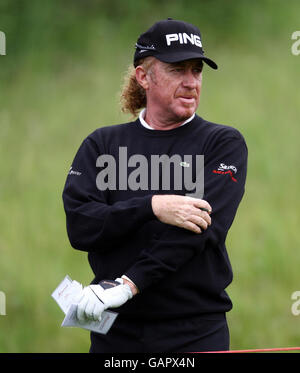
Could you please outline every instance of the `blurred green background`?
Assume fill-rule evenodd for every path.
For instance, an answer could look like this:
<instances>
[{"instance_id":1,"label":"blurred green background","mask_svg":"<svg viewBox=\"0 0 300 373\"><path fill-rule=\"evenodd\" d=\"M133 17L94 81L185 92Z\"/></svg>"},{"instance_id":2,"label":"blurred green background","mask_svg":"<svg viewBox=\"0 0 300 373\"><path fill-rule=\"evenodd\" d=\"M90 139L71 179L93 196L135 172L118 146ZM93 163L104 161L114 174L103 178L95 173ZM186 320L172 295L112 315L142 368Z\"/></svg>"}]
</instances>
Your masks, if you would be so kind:
<instances>
[{"instance_id":1,"label":"blurred green background","mask_svg":"<svg viewBox=\"0 0 300 373\"><path fill-rule=\"evenodd\" d=\"M132 119L120 113L119 93L124 73L131 62L137 37L158 20L171 17L196 24L201 30L206 54L217 61L220 68L216 71L205 69L201 101L198 113L208 120L234 126L243 133L249 147L249 167L246 192L227 242L234 272L234 282L227 288L235 306L228 315L232 349L300 346L300 318L291 313L291 294L300 288L299 188L300 82L300 57L292 54L292 33L300 28L300 2L296 0L226 0L194 1L172 0L42 0L0 0L0 30L6 34L6 55L0 57L0 289L6 296L6 315L0 316L0 352L88 352L90 334L84 330L59 327L64 316L50 295L66 274L86 285L93 278L85 253L72 250L67 238L61 195L68 170L81 141L97 127L125 122Z\"/></svg>"}]
</instances>

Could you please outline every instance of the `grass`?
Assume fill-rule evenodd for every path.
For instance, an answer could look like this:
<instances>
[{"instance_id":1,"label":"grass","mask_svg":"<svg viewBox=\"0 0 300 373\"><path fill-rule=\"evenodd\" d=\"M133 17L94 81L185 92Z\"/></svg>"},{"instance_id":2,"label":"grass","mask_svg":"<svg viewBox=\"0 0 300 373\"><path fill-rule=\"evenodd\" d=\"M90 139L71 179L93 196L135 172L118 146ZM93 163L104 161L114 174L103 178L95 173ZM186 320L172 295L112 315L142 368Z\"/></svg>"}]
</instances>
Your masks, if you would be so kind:
<instances>
[{"instance_id":1,"label":"grass","mask_svg":"<svg viewBox=\"0 0 300 373\"><path fill-rule=\"evenodd\" d=\"M123 41L127 38L123 34L113 47L104 41L100 50L95 49L96 39L91 41L91 48L94 52L80 58L62 54L52 68L39 66L38 54L28 55L18 69L3 82L0 94L0 168L1 172L0 185L1 200L0 217L0 291L6 292L7 316L0 316L0 352L87 352L89 347L89 335L87 331L60 328L63 315L49 295L66 274L83 283L88 283L92 277L85 253L73 251L67 239L61 195L67 172L77 149L84 138L97 127L131 120L119 111L117 97L123 74L132 57ZM228 316L231 333L231 349L300 346L300 337L297 331L300 319L291 313L291 294L299 288L298 270L299 256L299 197L298 146L300 113L299 104L299 57L293 56L290 52L294 18L290 18L290 24L282 20L281 35L277 28L278 39L271 39L269 33L260 37L246 34L243 46L229 39L224 47L221 42L211 55L218 61L221 68L216 72L205 69L202 97L198 113L209 120L235 126L243 133L249 147L249 166L246 193L227 241L228 249L234 272L234 282L227 288L235 306ZM256 25L261 32L260 17L255 17ZM247 36L252 48L247 48ZM256 40L261 42L253 49ZM246 27L250 29L251 17Z\"/></svg>"}]
</instances>

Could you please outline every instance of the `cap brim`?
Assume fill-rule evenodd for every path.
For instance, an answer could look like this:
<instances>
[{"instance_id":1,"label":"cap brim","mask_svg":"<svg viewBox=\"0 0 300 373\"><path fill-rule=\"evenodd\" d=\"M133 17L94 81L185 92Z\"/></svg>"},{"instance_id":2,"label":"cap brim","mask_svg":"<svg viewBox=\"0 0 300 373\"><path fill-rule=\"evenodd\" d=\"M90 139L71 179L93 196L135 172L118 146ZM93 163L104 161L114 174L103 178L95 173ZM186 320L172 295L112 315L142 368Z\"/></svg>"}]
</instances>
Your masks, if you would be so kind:
<instances>
[{"instance_id":1,"label":"cap brim","mask_svg":"<svg viewBox=\"0 0 300 373\"><path fill-rule=\"evenodd\" d=\"M218 67L216 63L212 60L199 53L191 52L189 53L183 53L165 54L161 54L157 53L152 55L156 57L156 58L163 62L170 63L180 62L183 61L192 59L196 59L198 58L202 60L212 68L214 69L218 69Z\"/></svg>"}]
</instances>

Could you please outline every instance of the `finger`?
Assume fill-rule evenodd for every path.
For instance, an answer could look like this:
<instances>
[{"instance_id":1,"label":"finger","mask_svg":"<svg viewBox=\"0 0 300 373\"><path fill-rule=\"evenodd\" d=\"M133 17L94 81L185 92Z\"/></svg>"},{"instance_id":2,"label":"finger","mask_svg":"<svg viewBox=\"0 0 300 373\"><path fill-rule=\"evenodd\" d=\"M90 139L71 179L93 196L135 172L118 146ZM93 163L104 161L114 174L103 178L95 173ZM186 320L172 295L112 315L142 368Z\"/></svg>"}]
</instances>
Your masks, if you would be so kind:
<instances>
[{"instance_id":1,"label":"finger","mask_svg":"<svg viewBox=\"0 0 300 373\"><path fill-rule=\"evenodd\" d=\"M210 214L212 212L212 208L208 202L204 200L200 199L195 199L194 204L193 202L194 206L195 206L199 208L207 210L208 213Z\"/></svg>"},{"instance_id":2,"label":"finger","mask_svg":"<svg viewBox=\"0 0 300 373\"><path fill-rule=\"evenodd\" d=\"M199 227L203 230L206 230L208 228L208 224L206 220L205 220L201 217L194 215L192 215L189 220L189 221L193 223Z\"/></svg>"},{"instance_id":3,"label":"finger","mask_svg":"<svg viewBox=\"0 0 300 373\"><path fill-rule=\"evenodd\" d=\"M206 212L203 212L201 215L201 216L207 223L209 227L211 224L211 219L210 215Z\"/></svg>"},{"instance_id":4,"label":"finger","mask_svg":"<svg viewBox=\"0 0 300 373\"><path fill-rule=\"evenodd\" d=\"M95 304L94 302L90 300L87 304L85 308L85 315L87 319L93 319L93 313L95 308Z\"/></svg>"},{"instance_id":5,"label":"finger","mask_svg":"<svg viewBox=\"0 0 300 373\"><path fill-rule=\"evenodd\" d=\"M209 204L208 207L206 204L204 208L202 203L200 204L196 206L195 207L201 211L208 213L210 215L212 212L212 210Z\"/></svg>"},{"instance_id":6,"label":"finger","mask_svg":"<svg viewBox=\"0 0 300 373\"><path fill-rule=\"evenodd\" d=\"M182 226L183 228L198 234L202 233L202 232L201 228L197 225L190 221L186 221Z\"/></svg>"},{"instance_id":7,"label":"finger","mask_svg":"<svg viewBox=\"0 0 300 373\"><path fill-rule=\"evenodd\" d=\"M101 321L103 310L104 312L104 308L102 304L97 304L94 309L93 314L93 320L97 321Z\"/></svg>"},{"instance_id":8,"label":"finger","mask_svg":"<svg viewBox=\"0 0 300 373\"><path fill-rule=\"evenodd\" d=\"M205 208L201 207L199 209L208 213L209 213L209 210Z\"/></svg>"},{"instance_id":9,"label":"finger","mask_svg":"<svg viewBox=\"0 0 300 373\"><path fill-rule=\"evenodd\" d=\"M80 322L84 322L85 320L85 309L88 302L88 298L84 297L80 302L77 307L77 318Z\"/></svg>"},{"instance_id":10,"label":"finger","mask_svg":"<svg viewBox=\"0 0 300 373\"><path fill-rule=\"evenodd\" d=\"M192 211L190 216L195 216L199 217L203 219L207 222L208 225L211 225L211 218L209 214L201 209L196 207L194 207ZM190 220L190 217L188 217L188 220Z\"/></svg>"}]
</instances>

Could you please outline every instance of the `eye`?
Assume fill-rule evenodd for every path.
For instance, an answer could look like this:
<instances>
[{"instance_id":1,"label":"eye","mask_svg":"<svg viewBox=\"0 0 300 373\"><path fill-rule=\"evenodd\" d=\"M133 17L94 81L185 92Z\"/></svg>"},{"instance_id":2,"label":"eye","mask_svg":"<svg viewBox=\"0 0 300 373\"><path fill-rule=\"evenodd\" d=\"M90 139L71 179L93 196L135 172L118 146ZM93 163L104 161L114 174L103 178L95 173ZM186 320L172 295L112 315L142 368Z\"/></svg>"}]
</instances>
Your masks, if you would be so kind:
<instances>
[{"instance_id":1,"label":"eye","mask_svg":"<svg viewBox=\"0 0 300 373\"><path fill-rule=\"evenodd\" d=\"M194 71L194 73L199 74L202 72L202 68L195 68Z\"/></svg>"},{"instance_id":2,"label":"eye","mask_svg":"<svg viewBox=\"0 0 300 373\"><path fill-rule=\"evenodd\" d=\"M183 68L181 67L176 67L172 69L172 71L177 72L182 72L183 70Z\"/></svg>"}]
</instances>

